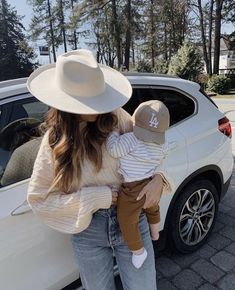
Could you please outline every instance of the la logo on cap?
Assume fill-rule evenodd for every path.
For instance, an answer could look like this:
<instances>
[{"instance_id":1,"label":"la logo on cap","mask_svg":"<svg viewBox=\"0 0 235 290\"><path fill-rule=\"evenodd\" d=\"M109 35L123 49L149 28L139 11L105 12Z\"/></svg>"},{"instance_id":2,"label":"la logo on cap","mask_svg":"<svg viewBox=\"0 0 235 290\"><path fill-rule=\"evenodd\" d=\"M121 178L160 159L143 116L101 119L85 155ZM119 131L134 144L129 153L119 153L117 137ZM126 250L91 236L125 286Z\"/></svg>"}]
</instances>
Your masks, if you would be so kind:
<instances>
[{"instance_id":1,"label":"la logo on cap","mask_svg":"<svg viewBox=\"0 0 235 290\"><path fill-rule=\"evenodd\" d=\"M152 112L151 114L152 114L151 118L149 122L149 126L152 127L158 128L157 127L159 123L157 119L157 115L156 114Z\"/></svg>"}]
</instances>

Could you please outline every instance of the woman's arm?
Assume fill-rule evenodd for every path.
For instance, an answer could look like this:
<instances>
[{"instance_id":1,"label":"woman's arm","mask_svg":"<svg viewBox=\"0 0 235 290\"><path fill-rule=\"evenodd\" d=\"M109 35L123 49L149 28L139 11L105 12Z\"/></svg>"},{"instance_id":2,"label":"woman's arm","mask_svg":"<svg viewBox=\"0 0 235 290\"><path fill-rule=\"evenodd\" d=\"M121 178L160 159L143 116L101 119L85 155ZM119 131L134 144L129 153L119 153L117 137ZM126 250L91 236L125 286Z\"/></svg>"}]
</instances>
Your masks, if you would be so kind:
<instances>
[{"instance_id":1,"label":"woman's arm","mask_svg":"<svg viewBox=\"0 0 235 290\"><path fill-rule=\"evenodd\" d=\"M85 229L89 224L94 212L101 208L109 208L112 201L112 194L111 189L107 186L100 186L84 187L77 191L70 194L66 194L63 192L54 192L50 193L48 192L53 180L53 162L52 151L48 143L48 131L43 138L34 166L34 168L29 185L27 199L30 206L36 215L37 215L49 226L59 231L66 233L77 233Z\"/></svg>"}]
</instances>

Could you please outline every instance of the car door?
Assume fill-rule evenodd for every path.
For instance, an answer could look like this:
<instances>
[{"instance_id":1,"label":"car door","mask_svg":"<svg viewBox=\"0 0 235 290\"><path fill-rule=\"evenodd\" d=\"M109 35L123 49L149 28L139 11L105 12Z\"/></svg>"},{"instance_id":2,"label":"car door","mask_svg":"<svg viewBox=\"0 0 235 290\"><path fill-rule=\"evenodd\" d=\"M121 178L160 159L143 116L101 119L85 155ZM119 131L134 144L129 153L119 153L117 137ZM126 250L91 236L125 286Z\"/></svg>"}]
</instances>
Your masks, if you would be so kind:
<instances>
[{"instance_id":1,"label":"car door","mask_svg":"<svg viewBox=\"0 0 235 290\"><path fill-rule=\"evenodd\" d=\"M174 185L175 190L187 176L188 166L188 159L186 147L186 139L180 131L181 122L193 113L194 109L194 104L185 96L180 92L172 88L156 86L141 86L139 87L134 87L132 97L124 107L131 115L140 103L154 99L162 101L168 108L170 115L170 126L166 133L166 141L169 147L168 156L164 159L163 166L167 173L172 180ZM163 195L160 202L161 214L161 229L163 228L168 208L173 195L172 193L168 195Z\"/></svg>"},{"instance_id":2,"label":"car door","mask_svg":"<svg viewBox=\"0 0 235 290\"><path fill-rule=\"evenodd\" d=\"M22 138L16 138L21 129L27 128L32 131L34 126L42 121L44 113L48 110L47 106L39 102L28 94L6 99L0 103L0 167L1 165L0 180L1 183L0 190L0 273L1 289L8 290L43 290L50 289L58 290L78 279L79 275L73 257L69 239L69 235L63 234L53 230L45 225L33 214L26 201L26 195L29 178L26 174L25 178L20 174L16 174L11 178L9 173L7 179L2 183L9 163L16 149L22 147ZM27 158L30 151L25 151L23 158ZM25 171L21 166L19 171ZM34 150L39 150L37 145Z\"/></svg>"}]
</instances>

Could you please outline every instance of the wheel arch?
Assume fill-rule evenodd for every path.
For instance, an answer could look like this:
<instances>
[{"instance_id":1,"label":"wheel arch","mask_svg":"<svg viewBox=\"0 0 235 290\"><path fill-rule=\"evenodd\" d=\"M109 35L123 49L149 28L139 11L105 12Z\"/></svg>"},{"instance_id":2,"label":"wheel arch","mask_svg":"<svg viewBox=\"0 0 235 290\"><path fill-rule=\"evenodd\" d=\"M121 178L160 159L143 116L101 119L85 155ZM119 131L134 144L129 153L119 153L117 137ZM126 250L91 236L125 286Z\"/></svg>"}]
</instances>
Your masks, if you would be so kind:
<instances>
[{"instance_id":1,"label":"wheel arch","mask_svg":"<svg viewBox=\"0 0 235 290\"><path fill-rule=\"evenodd\" d=\"M180 193L186 186L193 181L199 180L206 179L212 182L215 186L219 195L219 200L220 200L222 189L223 181L223 177L221 169L218 166L214 165L208 165L197 170L188 176L180 185L177 189L170 203L169 207L167 211L167 215L164 224L164 229L168 230L169 227L168 227L171 217L172 210L175 203Z\"/></svg>"}]
</instances>

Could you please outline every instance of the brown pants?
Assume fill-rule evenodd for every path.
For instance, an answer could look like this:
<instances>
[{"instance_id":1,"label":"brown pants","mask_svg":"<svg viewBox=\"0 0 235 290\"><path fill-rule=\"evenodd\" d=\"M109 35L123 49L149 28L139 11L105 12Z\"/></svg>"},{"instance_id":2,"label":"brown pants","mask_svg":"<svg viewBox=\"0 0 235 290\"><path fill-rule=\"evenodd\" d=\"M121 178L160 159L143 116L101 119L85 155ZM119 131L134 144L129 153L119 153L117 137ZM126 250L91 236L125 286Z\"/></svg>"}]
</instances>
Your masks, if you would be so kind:
<instances>
[{"instance_id":1,"label":"brown pants","mask_svg":"<svg viewBox=\"0 0 235 290\"><path fill-rule=\"evenodd\" d=\"M134 251L139 249L143 247L143 244L141 239L141 235L139 229L139 219L143 206L145 202L145 196L140 200L137 201L136 199L142 188L152 179L150 178L143 180L125 183L123 183L120 190L120 194L118 198L117 207L117 216L122 234L124 239L128 246L129 250ZM146 212L147 219L150 224L155 224L160 221L160 217L159 206L158 205L144 210L145 214Z\"/></svg>"}]
</instances>

